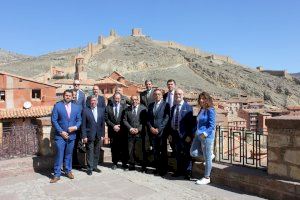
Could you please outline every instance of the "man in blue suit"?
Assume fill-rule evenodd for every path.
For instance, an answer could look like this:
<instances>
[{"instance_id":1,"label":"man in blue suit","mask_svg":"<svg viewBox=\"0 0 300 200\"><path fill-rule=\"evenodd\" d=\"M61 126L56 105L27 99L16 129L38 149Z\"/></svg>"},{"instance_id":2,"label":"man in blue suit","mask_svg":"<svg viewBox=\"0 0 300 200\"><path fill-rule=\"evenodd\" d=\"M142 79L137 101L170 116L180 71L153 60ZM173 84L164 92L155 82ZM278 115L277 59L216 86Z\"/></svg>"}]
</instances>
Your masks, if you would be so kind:
<instances>
[{"instance_id":1,"label":"man in blue suit","mask_svg":"<svg viewBox=\"0 0 300 200\"><path fill-rule=\"evenodd\" d=\"M186 179L190 179L192 167L191 161L190 154L191 139L193 131L193 109L188 103L184 101L184 92L180 89L176 89L174 95L174 105L171 110L170 125L172 131L172 135L173 141L175 145L175 154L177 163L177 167L176 172L172 175L175 177L182 175L184 175Z\"/></svg>"},{"instance_id":2,"label":"man in blue suit","mask_svg":"<svg viewBox=\"0 0 300 200\"><path fill-rule=\"evenodd\" d=\"M153 94L155 102L151 103L149 106L148 110L147 123L152 140L153 149L154 153L154 165L156 169L155 173L159 173L159 175L164 176L167 172L167 144L166 137L165 128L167 125L169 120L170 110L169 104L162 100L162 93L160 89L156 89Z\"/></svg>"},{"instance_id":3,"label":"man in blue suit","mask_svg":"<svg viewBox=\"0 0 300 200\"><path fill-rule=\"evenodd\" d=\"M54 183L60 180L61 170L62 165L64 159L65 171L69 179L74 179L74 175L72 173L72 154L76 137L76 130L80 128L81 122L81 111L80 107L72 103L72 90L66 90L63 94L63 100L55 104L52 113L51 120L55 130L55 140L56 148L57 152L55 157L54 172L54 177L50 181L50 183Z\"/></svg>"},{"instance_id":4,"label":"man in blue suit","mask_svg":"<svg viewBox=\"0 0 300 200\"><path fill-rule=\"evenodd\" d=\"M104 119L105 108L103 107L99 107L97 106L98 102L98 97L94 95L93 95L89 98L90 100L89 107L87 107L83 110L82 121L82 135L81 137L84 143L87 144L87 173L88 175L92 175L92 170L100 174L101 170L97 168L98 162L99 162L100 152L100 148L101 142L103 139L105 128L105 117Z\"/></svg>"},{"instance_id":5,"label":"man in blue suit","mask_svg":"<svg viewBox=\"0 0 300 200\"><path fill-rule=\"evenodd\" d=\"M82 109L85 107L86 103L85 103L86 101L84 92L80 89L80 81L78 80L74 80L73 87L75 88L72 90L76 91L77 95L76 93L76 101L75 101L77 105L79 105L81 108Z\"/></svg>"}]
</instances>

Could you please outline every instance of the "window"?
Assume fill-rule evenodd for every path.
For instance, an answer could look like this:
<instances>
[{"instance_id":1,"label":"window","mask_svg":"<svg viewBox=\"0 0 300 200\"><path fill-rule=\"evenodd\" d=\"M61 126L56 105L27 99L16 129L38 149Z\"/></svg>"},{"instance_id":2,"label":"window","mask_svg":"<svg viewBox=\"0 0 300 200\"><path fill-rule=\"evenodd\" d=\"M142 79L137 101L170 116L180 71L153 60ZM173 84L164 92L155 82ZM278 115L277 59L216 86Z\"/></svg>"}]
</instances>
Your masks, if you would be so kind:
<instances>
[{"instance_id":1,"label":"window","mask_svg":"<svg viewBox=\"0 0 300 200\"><path fill-rule=\"evenodd\" d=\"M32 92L32 99L41 99L41 89L33 89Z\"/></svg>"},{"instance_id":2,"label":"window","mask_svg":"<svg viewBox=\"0 0 300 200\"><path fill-rule=\"evenodd\" d=\"M0 91L0 101L5 101L5 91Z\"/></svg>"}]
</instances>

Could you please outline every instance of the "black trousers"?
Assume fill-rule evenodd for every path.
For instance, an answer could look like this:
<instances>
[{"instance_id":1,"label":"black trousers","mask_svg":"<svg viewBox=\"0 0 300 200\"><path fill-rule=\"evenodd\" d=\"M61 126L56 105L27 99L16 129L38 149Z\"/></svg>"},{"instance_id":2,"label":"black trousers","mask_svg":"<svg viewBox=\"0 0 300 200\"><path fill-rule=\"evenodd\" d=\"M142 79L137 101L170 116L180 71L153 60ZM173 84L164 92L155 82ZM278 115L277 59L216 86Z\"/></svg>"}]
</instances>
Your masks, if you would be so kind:
<instances>
[{"instance_id":1,"label":"black trousers","mask_svg":"<svg viewBox=\"0 0 300 200\"><path fill-rule=\"evenodd\" d=\"M154 166L158 172L162 173L166 173L168 170L168 166L167 147L167 141L166 137L162 136L163 137L153 136L152 137L153 152L154 158Z\"/></svg>"},{"instance_id":2,"label":"black trousers","mask_svg":"<svg viewBox=\"0 0 300 200\"><path fill-rule=\"evenodd\" d=\"M145 142L145 136L143 135L129 135L128 138L128 146L129 160L129 164L133 166L134 166L137 161L139 161L137 156L138 154L142 156L141 163L142 167L145 168L146 166L146 159ZM141 151L137 152L137 149Z\"/></svg>"},{"instance_id":3,"label":"black trousers","mask_svg":"<svg viewBox=\"0 0 300 200\"><path fill-rule=\"evenodd\" d=\"M190 154L191 143L187 143L185 140L185 138L180 138L178 132L173 130L173 136L175 147L174 152L175 150L175 154L177 165L177 170L175 170L179 173L184 174L188 173L188 171L190 171L192 166L190 165L192 164L191 159L192 161Z\"/></svg>"},{"instance_id":4,"label":"black trousers","mask_svg":"<svg viewBox=\"0 0 300 200\"><path fill-rule=\"evenodd\" d=\"M126 134L126 136L122 135L118 135L116 134L110 138L110 144L111 148L112 160L113 164L117 165L118 161L121 161L123 165L126 165L128 161L128 139Z\"/></svg>"},{"instance_id":5,"label":"black trousers","mask_svg":"<svg viewBox=\"0 0 300 200\"><path fill-rule=\"evenodd\" d=\"M88 140L87 147L86 145L87 151L87 170L92 170L98 167L97 166L99 161L100 153L101 139L97 138L93 141Z\"/></svg>"}]
</instances>

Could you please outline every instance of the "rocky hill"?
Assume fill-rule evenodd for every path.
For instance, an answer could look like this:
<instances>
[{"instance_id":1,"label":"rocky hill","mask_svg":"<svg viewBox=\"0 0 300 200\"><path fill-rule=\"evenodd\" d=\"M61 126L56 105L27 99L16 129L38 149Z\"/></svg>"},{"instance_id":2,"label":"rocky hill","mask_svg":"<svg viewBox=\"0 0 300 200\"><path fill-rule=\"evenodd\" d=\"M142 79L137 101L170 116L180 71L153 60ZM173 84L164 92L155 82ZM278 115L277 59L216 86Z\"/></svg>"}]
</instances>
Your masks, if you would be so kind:
<instances>
[{"instance_id":1,"label":"rocky hill","mask_svg":"<svg viewBox=\"0 0 300 200\"><path fill-rule=\"evenodd\" d=\"M5 50L0 48L0 65L11 63L22 60L24 60L31 57L31 56L24 55L15 53L10 51Z\"/></svg>"},{"instance_id":2,"label":"rocky hill","mask_svg":"<svg viewBox=\"0 0 300 200\"><path fill-rule=\"evenodd\" d=\"M299 73L295 73L291 74L292 76L299 79L300 81L300 71Z\"/></svg>"},{"instance_id":3,"label":"rocky hill","mask_svg":"<svg viewBox=\"0 0 300 200\"><path fill-rule=\"evenodd\" d=\"M264 98L268 104L273 105L282 106L300 104L300 82L296 79L289 80L282 77L277 77L235 64L232 64L228 62L211 60L199 54L191 53L181 49L166 47L146 37L128 37L120 37L110 44L105 46L93 55L86 63L89 78L98 78L108 74L115 70L121 72L126 78L138 82L142 82L146 79L152 79L155 85L164 87L166 80L171 78L176 80L179 87L192 91L200 91L204 90L216 95L220 95L225 98L242 93L246 93L252 96ZM74 61L74 56L79 52L79 48L51 53L41 56L31 58L5 65L0 66L0 70L3 70L26 76L32 76L44 73L48 70L51 65L63 67L69 67L73 65Z\"/></svg>"}]
</instances>

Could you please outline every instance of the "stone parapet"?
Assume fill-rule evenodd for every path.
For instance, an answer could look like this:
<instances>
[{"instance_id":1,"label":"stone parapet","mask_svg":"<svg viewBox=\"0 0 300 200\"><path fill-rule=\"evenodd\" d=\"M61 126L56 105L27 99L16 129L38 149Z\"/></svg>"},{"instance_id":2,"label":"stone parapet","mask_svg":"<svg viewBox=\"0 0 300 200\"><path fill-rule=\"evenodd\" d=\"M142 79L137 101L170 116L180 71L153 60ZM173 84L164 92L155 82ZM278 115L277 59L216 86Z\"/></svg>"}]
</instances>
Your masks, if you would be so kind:
<instances>
[{"instance_id":1,"label":"stone parapet","mask_svg":"<svg viewBox=\"0 0 300 200\"><path fill-rule=\"evenodd\" d=\"M300 183L296 181L291 181L283 180L275 176L270 175L266 172L261 170L239 166L229 166L217 163L213 163L213 167L211 175L211 182L219 185L226 186L240 190L246 193L252 194L269 199L280 200L294 200L299 199L300 195ZM193 166L193 176L197 178L203 177L204 171L204 167L202 163L195 163Z\"/></svg>"},{"instance_id":2,"label":"stone parapet","mask_svg":"<svg viewBox=\"0 0 300 200\"><path fill-rule=\"evenodd\" d=\"M281 116L272 118L266 120L266 126L267 124L269 134L268 139L268 174L272 175L276 175L293 180L300 181L300 116Z\"/></svg>"}]
</instances>

